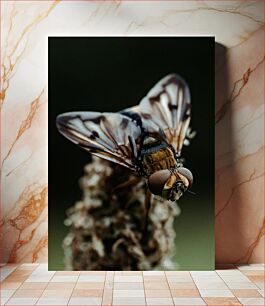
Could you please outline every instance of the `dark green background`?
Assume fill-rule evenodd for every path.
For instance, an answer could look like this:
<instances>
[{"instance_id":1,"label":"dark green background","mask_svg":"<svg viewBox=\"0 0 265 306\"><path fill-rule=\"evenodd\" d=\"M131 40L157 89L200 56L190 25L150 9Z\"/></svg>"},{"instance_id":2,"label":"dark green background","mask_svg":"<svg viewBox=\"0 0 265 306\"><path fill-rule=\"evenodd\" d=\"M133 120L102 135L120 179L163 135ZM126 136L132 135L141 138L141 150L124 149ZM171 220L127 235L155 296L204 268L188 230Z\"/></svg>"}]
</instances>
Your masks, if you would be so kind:
<instances>
[{"instance_id":1,"label":"dark green background","mask_svg":"<svg viewBox=\"0 0 265 306\"><path fill-rule=\"evenodd\" d=\"M55 124L55 119L58 114L70 111L101 111L115 112L138 103L141 99L156 82L166 75L173 72L181 75L188 83L191 89L192 105L192 128L198 132L190 146L184 148L182 154L186 161L185 165L194 173L194 184L192 189L197 195L191 195L187 193L180 199L179 203L182 213L175 221L177 254L175 259L180 266L180 270L203 270L214 269L214 37L187 38L171 37L132 37L128 38L108 37L87 37L73 38L49 37L49 44L49 142L49 270L59 270L64 268L63 259L62 241L67 233L67 229L63 224L65 217L65 210L81 198L82 194L79 188L78 179L83 175L83 167L90 159L89 154L76 146L58 133Z\"/></svg>"}]
</instances>

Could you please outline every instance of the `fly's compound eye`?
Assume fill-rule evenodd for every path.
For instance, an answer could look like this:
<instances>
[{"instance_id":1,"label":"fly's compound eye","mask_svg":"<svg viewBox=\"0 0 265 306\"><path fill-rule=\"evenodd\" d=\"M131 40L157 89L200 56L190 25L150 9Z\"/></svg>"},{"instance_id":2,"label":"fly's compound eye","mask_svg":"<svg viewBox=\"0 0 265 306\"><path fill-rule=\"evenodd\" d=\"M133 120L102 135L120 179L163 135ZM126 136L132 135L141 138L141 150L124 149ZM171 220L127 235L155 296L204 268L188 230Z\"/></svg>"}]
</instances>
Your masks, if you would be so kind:
<instances>
[{"instance_id":1,"label":"fly's compound eye","mask_svg":"<svg viewBox=\"0 0 265 306\"><path fill-rule=\"evenodd\" d=\"M190 188L191 188L191 187L193 183L193 176L190 170L186 168L182 167L178 167L180 168L177 168L178 173L183 176L188 180L189 184L187 187Z\"/></svg>"},{"instance_id":2,"label":"fly's compound eye","mask_svg":"<svg viewBox=\"0 0 265 306\"><path fill-rule=\"evenodd\" d=\"M148 178L148 186L151 192L155 195L161 195L164 189L164 187L171 175L171 172L167 169L163 169L165 170L161 170L154 173Z\"/></svg>"}]
</instances>

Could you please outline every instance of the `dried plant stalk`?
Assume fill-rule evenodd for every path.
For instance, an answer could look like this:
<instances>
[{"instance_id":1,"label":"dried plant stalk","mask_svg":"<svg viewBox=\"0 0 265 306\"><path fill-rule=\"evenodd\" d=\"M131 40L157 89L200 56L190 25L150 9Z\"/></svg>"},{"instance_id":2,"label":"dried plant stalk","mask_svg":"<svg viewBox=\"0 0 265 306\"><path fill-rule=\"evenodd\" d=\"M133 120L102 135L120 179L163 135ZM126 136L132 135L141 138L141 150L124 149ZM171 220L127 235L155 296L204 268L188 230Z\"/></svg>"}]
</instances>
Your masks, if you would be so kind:
<instances>
[{"instance_id":1,"label":"dried plant stalk","mask_svg":"<svg viewBox=\"0 0 265 306\"><path fill-rule=\"evenodd\" d=\"M68 217L65 221L65 225L69 226L69 232L65 238L63 244L65 255L65 270L175 270L178 266L172 259L175 249L174 243L175 235L173 226L175 216L179 215L179 209L176 203L165 201L157 197L152 197L147 229L145 229L145 220L146 212L145 207L146 185L144 179L139 179L130 171L122 167L94 157L92 162L85 167L85 175L81 179L81 187L83 191L83 200L78 202L66 212ZM130 181L131 185L126 187L120 184Z\"/></svg>"}]
</instances>

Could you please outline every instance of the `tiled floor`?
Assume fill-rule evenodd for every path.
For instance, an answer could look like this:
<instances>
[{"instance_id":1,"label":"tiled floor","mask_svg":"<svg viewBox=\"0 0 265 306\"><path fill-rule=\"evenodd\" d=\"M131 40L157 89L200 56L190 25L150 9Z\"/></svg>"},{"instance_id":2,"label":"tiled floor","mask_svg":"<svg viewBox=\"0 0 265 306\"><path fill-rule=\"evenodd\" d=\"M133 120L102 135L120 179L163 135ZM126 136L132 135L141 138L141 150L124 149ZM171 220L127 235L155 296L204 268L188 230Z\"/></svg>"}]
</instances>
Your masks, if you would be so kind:
<instances>
[{"instance_id":1,"label":"tiled floor","mask_svg":"<svg viewBox=\"0 0 265 306\"><path fill-rule=\"evenodd\" d=\"M161 305L258 305L264 305L264 265L260 264L236 266L226 266L218 267L216 271L175 271L165 272L161 271L147 272L114 272L110 271L72 272L47 271L47 264L25 264L19 265L9 264L1 266L1 305L118 305L146 305L150 306Z\"/></svg>"}]
</instances>

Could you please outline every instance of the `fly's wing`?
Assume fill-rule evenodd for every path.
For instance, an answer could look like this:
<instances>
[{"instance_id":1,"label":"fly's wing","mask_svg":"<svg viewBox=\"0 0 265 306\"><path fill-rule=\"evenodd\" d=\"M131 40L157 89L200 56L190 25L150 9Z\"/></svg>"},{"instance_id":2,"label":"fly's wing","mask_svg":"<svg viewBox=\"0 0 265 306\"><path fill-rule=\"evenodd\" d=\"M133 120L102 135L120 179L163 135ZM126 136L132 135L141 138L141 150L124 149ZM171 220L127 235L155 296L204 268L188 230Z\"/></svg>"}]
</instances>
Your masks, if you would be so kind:
<instances>
[{"instance_id":1,"label":"fly's wing","mask_svg":"<svg viewBox=\"0 0 265 306\"><path fill-rule=\"evenodd\" d=\"M150 135L154 137L159 139L166 140L167 142L166 136L163 130L152 120L146 120L141 113L139 105L137 105L123 110L118 113L120 113L132 119L135 124L141 129L142 133L146 132Z\"/></svg>"},{"instance_id":2,"label":"fly's wing","mask_svg":"<svg viewBox=\"0 0 265 306\"><path fill-rule=\"evenodd\" d=\"M58 130L67 138L92 154L107 160L117 163L135 171L134 161L135 161L137 154L137 144L140 138L141 130L130 118L118 113L81 112L70 112L58 116L56 122Z\"/></svg>"},{"instance_id":3,"label":"fly's wing","mask_svg":"<svg viewBox=\"0 0 265 306\"><path fill-rule=\"evenodd\" d=\"M180 154L184 141L187 135L190 121L191 112L190 93L188 85L181 77L176 74L170 74L165 77L156 84L141 101L139 105L139 111L143 124L147 130L152 132L162 130L166 138L167 142L173 146L177 154Z\"/></svg>"}]
</instances>

